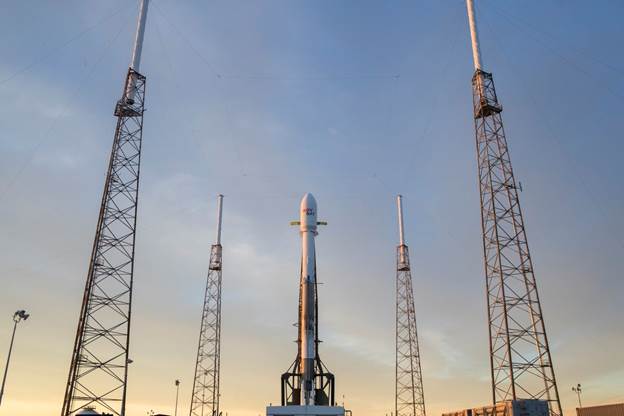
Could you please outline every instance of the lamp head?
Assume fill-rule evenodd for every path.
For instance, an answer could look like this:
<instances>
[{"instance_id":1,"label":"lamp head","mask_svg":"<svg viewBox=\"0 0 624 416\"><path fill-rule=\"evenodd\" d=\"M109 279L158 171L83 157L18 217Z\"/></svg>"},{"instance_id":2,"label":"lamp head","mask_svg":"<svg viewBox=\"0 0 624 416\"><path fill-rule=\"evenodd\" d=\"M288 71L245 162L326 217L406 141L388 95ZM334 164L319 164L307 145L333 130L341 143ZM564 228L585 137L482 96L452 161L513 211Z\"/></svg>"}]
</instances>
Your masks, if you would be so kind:
<instances>
[{"instance_id":1,"label":"lamp head","mask_svg":"<svg viewBox=\"0 0 624 416\"><path fill-rule=\"evenodd\" d=\"M14 313L13 318L14 322L19 322L22 320L27 320L30 315L24 310L19 310Z\"/></svg>"}]
</instances>

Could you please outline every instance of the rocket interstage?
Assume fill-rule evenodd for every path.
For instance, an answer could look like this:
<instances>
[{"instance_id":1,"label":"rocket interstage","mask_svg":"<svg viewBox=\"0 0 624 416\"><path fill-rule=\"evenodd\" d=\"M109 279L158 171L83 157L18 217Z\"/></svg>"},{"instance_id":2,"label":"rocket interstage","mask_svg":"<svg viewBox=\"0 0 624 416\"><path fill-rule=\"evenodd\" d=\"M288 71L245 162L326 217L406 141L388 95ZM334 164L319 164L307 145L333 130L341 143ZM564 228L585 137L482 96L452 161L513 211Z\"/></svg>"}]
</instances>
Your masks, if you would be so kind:
<instances>
[{"instance_id":1,"label":"rocket interstage","mask_svg":"<svg viewBox=\"0 0 624 416\"><path fill-rule=\"evenodd\" d=\"M327 224L318 221L316 201L312 194L308 193L301 200L299 221L290 222L292 226L298 224L301 238L301 256L298 323L297 358L286 373L282 374L281 393L281 406L272 406L267 408L267 412L275 415L280 414L282 408L287 407L307 406L316 409L320 406L333 414L344 414L344 409L340 407L335 407L335 399L334 378L333 374L329 373L320 359L318 349L319 342L318 333L318 304L315 238L318 234L318 226ZM313 414L317 410L311 410L309 414Z\"/></svg>"}]
</instances>

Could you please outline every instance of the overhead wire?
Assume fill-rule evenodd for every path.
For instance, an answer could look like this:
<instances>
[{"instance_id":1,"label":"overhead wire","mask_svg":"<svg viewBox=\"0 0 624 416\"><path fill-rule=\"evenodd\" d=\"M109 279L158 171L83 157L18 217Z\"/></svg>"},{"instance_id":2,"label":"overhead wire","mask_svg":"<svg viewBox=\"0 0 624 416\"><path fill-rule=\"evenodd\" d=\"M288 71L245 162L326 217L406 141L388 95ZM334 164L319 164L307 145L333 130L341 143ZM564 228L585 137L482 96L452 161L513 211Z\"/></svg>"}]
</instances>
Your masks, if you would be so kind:
<instances>
[{"instance_id":1,"label":"overhead wire","mask_svg":"<svg viewBox=\"0 0 624 416\"><path fill-rule=\"evenodd\" d=\"M449 57L445 64L441 66L441 70L438 74L443 74L442 79L448 79L449 73L452 67L453 59L457 56L455 52L458 48L460 41L465 41L465 29L462 24L452 25L462 29L457 31L454 40L451 35L447 41L449 44L447 57ZM434 116L440 113L438 110L441 104L442 98L448 96L440 89L440 93L434 96L434 100L431 106L428 118L427 118L421 135L419 139L421 142L429 135L433 121ZM423 210L424 214L441 224L447 225L449 222L442 219L436 210L431 211ZM442 229L451 240L457 240L457 236L450 227L446 226ZM459 21L464 19L465 9L464 3L460 7L456 8L458 16L455 18Z\"/></svg>"},{"instance_id":2,"label":"overhead wire","mask_svg":"<svg viewBox=\"0 0 624 416\"><path fill-rule=\"evenodd\" d=\"M434 117L439 113L439 109L442 98L446 96L446 93L441 89L437 89L438 93L434 95L433 99L427 107L429 110L423 124L423 128L421 134L417 137L416 142L422 143L429 134L430 132ZM447 79L456 50L460 40L465 38L462 36L458 36L458 32L455 32L455 38L451 32L446 38L448 54L448 59L444 64L440 63L439 68L438 75L441 75L441 79ZM410 163L404 163L403 165L405 170L411 169ZM458 15L463 16L464 10L461 8L457 8L458 12ZM406 176L408 172L405 172L402 176ZM455 19L451 14L451 20ZM448 85L445 82L444 85Z\"/></svg>"},{"instance_id":3,"label":"overhead wire","mask_svg":"<svg viewBox=\"0 0 624 416\"><path fill-rule=\"evenodd\" d=\"M488 5L496 12L507 20L511 20L515 19L520 23L535 32L538 32L556 42L561 41L557 37L541 28L516 15L514 15L508 11L506 12L501 8L497 2L493 2ZM575 49L589 59L611 70L620 76L624 76L624 70L602 60L582 49L578 48Z\"/></svg>"},{"instance_id":4,"label":"overhead wire","mask_svg":"<svg viewBox=\"0 0 624 416\"><path fill-rule=\"evenodd\" d=\"M510 58L503 52L504 48L500 48L497 43L497 39L501 39L490 23L487 14L480 12L485 28L491 33L488 39L492 39L493 50L502 61L510 63L506 69L512 74L515 81L523 83L523 80L521 71L517 71ZM569 151L560 136L555 130L552 118L548 116L549 113L545 111L537 111L533 114L538 118L542 119L543 124L559 149L559 154L563 156L569 162L576 166L577 160L568 154ZM603 217L607 218L607 214L603 206L597 202L602 198L597 198L592 187L586 182L586 178L575 170L566 172L576 177L576 181L580 184L586 194L590 196L587 201L594 206L595 210L602 213ZM539 102L533 94L532 89L528 83L524 82L526 87L521 89L527 96L532 103L534 108L539 108ZM620 238L616 240L620 246L624 249L624 238Z\"/></svg>"},{"instance_id":5,"label":"overhead wire","mask_svg":"<svg viewBox=\"0 0 624 416\"><path fill-rule=\"evenodd\" d=\"M10 81L33 68L38 64L62 50L74 42L80 39L99 26L116 16L133 4L130 2L124 2L124 5L111 13L103 17L93 24L67 39L66 41L59 45L50 49L48 52L43 54L36 58L28 64L20 68L12 73L7 77L1 80L0 81L0 86Z\"/></svg>"},{"instance_id":6,"label":"overhead wire","mask_svg":"<svg viewBox=\"0 0 624 416\"><path fill-rule=\"evenodd\" d=\"M163 37L160 29L160 25L158 24L158 20L154 19L154 24L156 31L158 42L162 50L162 54L164 57L171 75L171 78L173 82L175 87L179 87L178 79L175 75L175 72L171 58L167 49L165 45Z\"/></svg>"},{"instance_id":7,"label":"overhead wire","mask_svg":"<svg viewBox=\"0 0 624 416\"><path fill-rule=\"evenodd\" d=\"M10 191L21 175L30 165L38 151L44 143L44 139L47 138L57 125L58 120L68 112L66 105L61 112L56 114L51 121L49 126L41 135L29 152L27 158L20 166L14 175L11 176L4 187L0 192L0 203L3 202L8 192ZM67 101L72 102L76 100L82 91L87 81L91 78L108 52L122 33L123 29L127 27L129 22L123 21L115 35L103 49L101 54L92 65L90 69L83 78L76 83L77 87L69 97Z\"/></svg>"},{"instance_id":8,"label":"overhead wire","mask_svg":"<svg viewBox=\"0 0 624 416\"><path fill-rule=\"evenodd\" d=\"M593 73L580 64L574 59L568 57L559 51L556 48L549 45L536 35L535 30L527 30L522 24L515 21L506 14L502 12L500 8L493 7L492 10L516 27L522 30L532 38L537 43L554 56L558 57L566 66L574 69L585 76L603 89L609 94L618 99L624 102L624 96L620 92L613 89L604 83L604 79L597 79Z\"/></svg>"},{"instance_id":9,"label":"overhead wire","mask_svg":"<svg viewBox=\"0 0 624 416\"><path fill-rule=\"evenodd\" d=\"M308 75L303 76L285 75L227 75L216 69L216 67L184 33L155 1L154 6L158 13L176 35L180 39L181 39L200 61L207 65L210 70L218 79L247 80L290 81L321 81L353 79L385 79L396 81L400 80L404 76L400 73L390 74L345 74L312 76ZM242 168L239 175L241 179L254 178L277 178L283 175L261 175L249 173L243 168L242 157L239 146L235 146L235 154L239 162L236 164ZM430 110L426 127L421 136L421 140L425 137L430 127L432 119L435 113L441 99L441 94L436 96L436 104L433 106L429 106ZM386 182L382 180L378 172L371 172L366 178L377 182L385 188ZM450 46L451 51L455 50L459 39L452 36L447 36ZM451 58L443 67L442 73L447 73L451 65ZM353 180L362 180L362 175L353 175ZM233 114L229 110L227 114ZM407 170L407 164L403 164ZM275 194L270 197L274 198ZM392 85L396 85L395 81ZM323 176L319 174L319 178Z\"/></svg>"},{"instance_id":10,"label":"overhead wire","mask_svg":"<svg viewBox=\"0 0 624 416\"><path fill-rule=\"evenodd\" d=\"M205 64L206 64L215 77L219 79L221 78L220 74L216 71L214 67L204 55L200 52L171 20L167 18L163 10L162 10L155 1L153 4L158 12L158 14L163 21L167 24L170 33L173 33L188 46L191 51ZM161 47L169 65L174 84L178 85L178 79L175 75L176 69L174 63L170 58L157 20L155 20L157 33ZM240 162L235 165L242 167L243 165L239 149L235 145L235 153ZM196 129L192 128L190 133L193 138L195 136ZM241 168L240 175L242 177L248 176ZM226 114L232 114L232 111L227 111Z\"/></svg>"},{"instance_id":11,"label":"overhead wire","mask_svg":"<svg viewBox=\"0 0 624 416\"><path fill-rule=\"evenodd\" d=\"M214 66L194 45L173 22L169 19L167 17L158 4L158 2L152 2L155 8L165 21L174 31L188 46L194 54L198 57L205 63L216 78L222 78L221 74L216 70Z\"/></svg>"},{"instance_id":12,"label":"overhead wire","mask_svg":"<svg viewBox=\"0 0 624 416\"><path fill-rule=\"evenodd\" d=\"M385 79L396 80L401 78L402 74L390 74L386 75L382 74L377 75L375 74L356 74L351 74L321 75L316 76L312 75L297 76L291 75L222 75L222 78L236 80L255 80L278 81L326 81L339 80L362 79Z\"/></svg>"},{"instance_id":13,"label":"overhead wire","mask_svg":"<svg viewBox=\"0 0 624 416\"><path fill-rule=\"evenodd\" d=\"M240 80L277 81L325 81L349 79L397 79L401 78L402 74L354 74L314 75L306 75L302 76L296 75L282 75L272 74L250 75L237 75L225 74L221 71L218 71L215 66L184 33L172 20L167 17L163 10L159 7L157 2L153 2L154 6L165 21L173 30L176 34L189 48L198 58L206 64L215 77L219 79Z\"/></svg>"}]
</instances>

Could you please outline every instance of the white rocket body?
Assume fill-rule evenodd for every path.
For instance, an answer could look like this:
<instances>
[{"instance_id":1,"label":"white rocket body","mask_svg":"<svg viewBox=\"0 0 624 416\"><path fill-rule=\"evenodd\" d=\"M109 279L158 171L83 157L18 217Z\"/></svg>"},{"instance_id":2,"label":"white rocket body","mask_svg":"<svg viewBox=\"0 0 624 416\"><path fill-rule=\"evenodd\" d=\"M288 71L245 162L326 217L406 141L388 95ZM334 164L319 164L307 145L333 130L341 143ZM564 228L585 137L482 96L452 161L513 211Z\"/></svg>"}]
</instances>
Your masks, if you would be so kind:
<instances>
[{"instance_id":1,"label":"white rocket body","mask_svg":"<svg viewBox=\"0 0 624 416\"><path fill-rule=\"evenodd\" d=\"M299 346L300 370L302 375L301 392L304 405L315 405L315 376L316 340L316 317L315 303L316 295L316 273L315 240L317 233L317 205L313 196L308 193L302 199L300 207L300 231L302 242L301 271L300 280L300 291L301 307L299 319L300 342Z\"/></svg>"}]
</instances>

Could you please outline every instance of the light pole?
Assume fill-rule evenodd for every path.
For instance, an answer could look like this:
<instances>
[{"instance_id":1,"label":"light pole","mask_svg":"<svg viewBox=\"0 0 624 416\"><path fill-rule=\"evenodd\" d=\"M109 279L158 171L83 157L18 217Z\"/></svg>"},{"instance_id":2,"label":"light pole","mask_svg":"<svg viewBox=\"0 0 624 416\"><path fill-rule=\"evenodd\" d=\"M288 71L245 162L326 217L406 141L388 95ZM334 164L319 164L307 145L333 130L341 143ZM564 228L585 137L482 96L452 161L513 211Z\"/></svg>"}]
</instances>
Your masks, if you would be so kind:
<instances>
[{"instance_id":1,"label":"light pole","mask_svg":"<svg viewBox=\"0 0 624 416\"><path fill-rule=\"evenodd\" d=\"M572 391L574 391L577 395L579 404L579 408L582 408L581 397L582 388L581 390L581 385L580 383L576 385L578 386L572 387Z\"/></svg>"},{"instance_id":2,"label":"light pole","mask_svg":"<svg viewBox=\"0 0 624 416\"><path fill-rule=\"evenodd\" d=\"M7 358L2 384L0 391L0 405L2 401L8 370L9 365L12 351L15 334L17 325L20 321L25 320L29 317L25 310L17 310L13 316L14 326L11 339L10 346Z\"/></svg>"},{"instance_id":3,"label":"light pole","mask_svg":"<svg viewBox=\"0 0 624 416\"><path fill-rule=\"evenodd\" d=\"M175 381L176 391L175 411L175 416L177 416L178 408L178 404L179 390L180 380L176 379Z\"/></svg>"}]
</instances>

